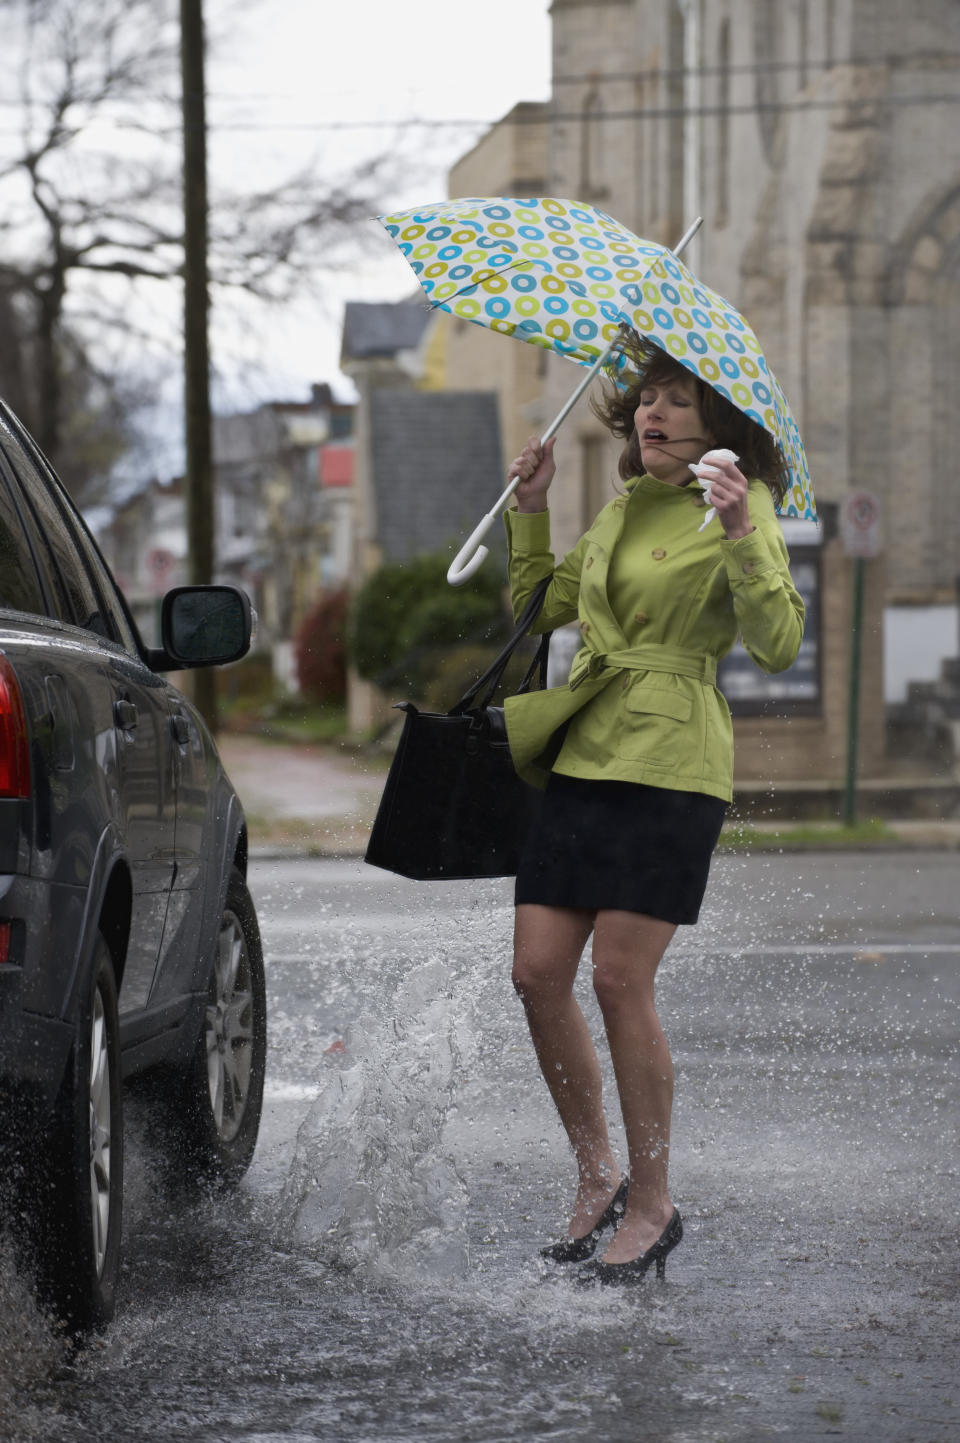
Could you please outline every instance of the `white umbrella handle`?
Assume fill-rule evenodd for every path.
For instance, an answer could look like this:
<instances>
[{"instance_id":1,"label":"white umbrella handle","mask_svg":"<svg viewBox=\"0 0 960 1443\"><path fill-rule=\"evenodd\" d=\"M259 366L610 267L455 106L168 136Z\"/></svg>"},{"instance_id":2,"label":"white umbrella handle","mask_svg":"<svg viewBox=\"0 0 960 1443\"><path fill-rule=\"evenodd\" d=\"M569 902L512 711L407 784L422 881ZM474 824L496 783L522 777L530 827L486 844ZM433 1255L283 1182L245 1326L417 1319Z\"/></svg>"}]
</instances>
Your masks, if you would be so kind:
<instances>
[{"instance_id":1,"label":"white umbrella handle","mask_svg":"<svg viewBox=\"0 0 960 1443\"><path fill-rule=\"evenodd\" d=\"M463 585L482 564L488 554L488 548L478 544L493 524L514 493L520 479L514 476L491 511L485 515L466 541L448 568L447 581L452 586ZM622 333L629 329L626 323L622 323L615 338L587 372L540 440L541 447L554 436L569 413L611 355ZM697 217L674 249L674 255L679 255L702 224L702 217Z\"/></svg>"},{"instance_id":2,"label":"white umbrella handle","mask_svg":"<svg viewBox=\"0 0 960 1443\"><path fill-rule=\"evenodd\" d=\"M519 476L512 479L492 509L483 518L467 539L448 568L447 577L448 583L455 586L461 585L473 575L482 564L488 554L488 548L479 544L512 496L520 480Z\"/></svg>"},{"instance_id":3,"label":"white umbrella handle","mask_svg":"<svg viewBox=\"0 0 960 1443\"><path fill-rule=\"evenodd\" d=\"M461 585L475 573L488 554L488 548L477 545L494 523L513 495L521 478L517 476L512 478L491 511L485 515L466 541L448 568L447 580L450 585L456 586ZM619 333L585 375L554 420L540 439L540 446L544 445L556 434L565 418L611 355L619 338Z\"/></svg>"}]
</instances>

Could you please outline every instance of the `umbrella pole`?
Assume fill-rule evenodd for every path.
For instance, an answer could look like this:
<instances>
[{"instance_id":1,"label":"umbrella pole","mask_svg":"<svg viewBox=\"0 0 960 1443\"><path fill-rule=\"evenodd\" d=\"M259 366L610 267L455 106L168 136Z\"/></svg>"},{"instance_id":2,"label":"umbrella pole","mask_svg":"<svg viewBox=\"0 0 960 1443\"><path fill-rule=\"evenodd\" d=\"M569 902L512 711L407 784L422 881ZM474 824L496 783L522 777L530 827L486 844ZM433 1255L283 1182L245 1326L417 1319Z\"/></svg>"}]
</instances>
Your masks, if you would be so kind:
<instances>
[{"instance_id":1,"label":"umbrella pole","mask_svg":"<svg viewBox=\"0 0 960 1443\"><path fill-rule=\"evenodd\" d=\"M690 241L700 228L703 222L702 216L698 216L693 222L677 244L673 249L673 254L678 257L686 247Z\"/></svg>"},{"instance_id":2,"label":"umbrella pole","mask_svg":"<svg viewBox=\"0 0 960 1443\"><path fill-rule=\"evenodd\" d=\"M467 581L482 564L488 554L488 548L479 544L514 494L521 478L513 477L493 508L483 517L448 567L447 580L450 585L457 586ZM622 322L616 337L594 363L540 439L541 446L545 445L557 432L567 416L613 353L621 338L630 327ZM698 215L672 251L678 257L703 223Z\"/></svg>"}]
</instances>

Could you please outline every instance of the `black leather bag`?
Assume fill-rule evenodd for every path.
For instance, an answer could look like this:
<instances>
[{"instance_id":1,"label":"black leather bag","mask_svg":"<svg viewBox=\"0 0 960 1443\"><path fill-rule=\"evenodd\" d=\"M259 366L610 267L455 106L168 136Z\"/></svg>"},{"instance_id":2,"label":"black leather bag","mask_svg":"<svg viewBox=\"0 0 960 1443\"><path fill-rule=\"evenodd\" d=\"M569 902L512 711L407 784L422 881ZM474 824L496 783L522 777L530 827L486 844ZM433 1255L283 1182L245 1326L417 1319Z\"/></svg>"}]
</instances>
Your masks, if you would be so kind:
<instances>
[{"instance_id":1,"label":"black leather bag","mask_svg":"<svg viewBox=\"0 0 960 1443\"><path fill-rule=\"evenodd\" d=\"M406 714L403 730L392 762L365 856L368 863L416 880L467 879L515 875L522 847L541 794L517 777L510 754L502 708L490 705L510 658L540 611L549 578L539 584L518 622L514 634L494 662L447 714L421 712L410 702L397 704ZM516 694L528 691L537 673L544 687L549 639L546 634Z\"/></svg>"}]
</instances>

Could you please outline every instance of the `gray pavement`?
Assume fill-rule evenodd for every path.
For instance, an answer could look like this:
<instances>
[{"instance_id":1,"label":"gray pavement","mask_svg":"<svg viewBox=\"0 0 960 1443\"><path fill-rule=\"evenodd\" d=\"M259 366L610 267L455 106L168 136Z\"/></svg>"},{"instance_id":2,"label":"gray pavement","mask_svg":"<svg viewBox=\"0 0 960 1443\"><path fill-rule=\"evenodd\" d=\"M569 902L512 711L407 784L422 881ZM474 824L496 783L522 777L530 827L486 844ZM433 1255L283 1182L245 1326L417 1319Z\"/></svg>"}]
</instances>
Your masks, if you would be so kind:
<instances>
[{"instance_id":1,"label":"gray pavement","mask_svg":"<svg viewBox=\"0 0 960 1443\"><path fill-rule=\"evenodd\" d=\"M143 1443L515 1443L816 1443L955 1443L960 1436L956 1185L959 1103L956 1057L960 995L957 859L944 851L920 853L718 857L700 926L681 930L663 965L658 1001L678 1072L670 1177L686 1230L662 1285L652 1278L629 1296L594 1295L538 1255L570 1206L574 1169L509 981L511 883L414 884L350 860L255 861L249 874L265 941L271 1038L264 1129L251 1172L237 1195L189 1202L166 1184L143 1116L131 1105L122 1303L115 1325L79 1359L65 1359L26 1301L0 1302L1 1362L20 1386L7 1437L23 1443L71 1443L88 1438ZM594 1036L603 1035L586 965L577 984ZM606 1098L615 1098L607 1052L600 1042ZM615 1106L611 1110L618 1156L624 1147Z\"/></svg>"}]
</instances>

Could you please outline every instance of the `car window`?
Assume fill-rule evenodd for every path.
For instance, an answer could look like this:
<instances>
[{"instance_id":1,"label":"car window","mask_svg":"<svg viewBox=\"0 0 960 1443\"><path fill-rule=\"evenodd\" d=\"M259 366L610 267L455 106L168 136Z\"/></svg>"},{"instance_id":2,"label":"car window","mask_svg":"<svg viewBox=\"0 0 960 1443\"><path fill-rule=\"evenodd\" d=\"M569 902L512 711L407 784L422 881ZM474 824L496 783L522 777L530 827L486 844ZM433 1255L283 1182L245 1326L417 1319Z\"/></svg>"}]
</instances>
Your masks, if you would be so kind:
<instances>
[{"instance_id":1,"label":"car window","mask_svg":"<svg viewBox=\"0 0 960 1443\"><path fill-rule=\"evenodd\" d=\"M7 459L22 487L27 500L35 515L40 536L49 553L51 578L60 617L106 638L115 639L90 575L44 475L0 415L0 441Z\"/></svg>"},{"instance_id":2,"label":"car window","mask_svg":"<svg viewBox=\"0 0 960 1443\"><path fill-rule=\"evenodd\" d=\"M0 606L38 615L46 615L47 608L29 541L5 478L0 474Z\"/></svg>"},{"instance_id":3,"label":"car window","mask_svg":"<svg viewBox=\"0 0 960 1443\"><path fill-rule=\"evenodd\" d=\"M104 610L115 636L127 650L136 655L140 655L139 639L113 577L81 520L70 506L66 519L76 537L76 542L96 583L102 599Z\"/></svg>"}]
</instances>

